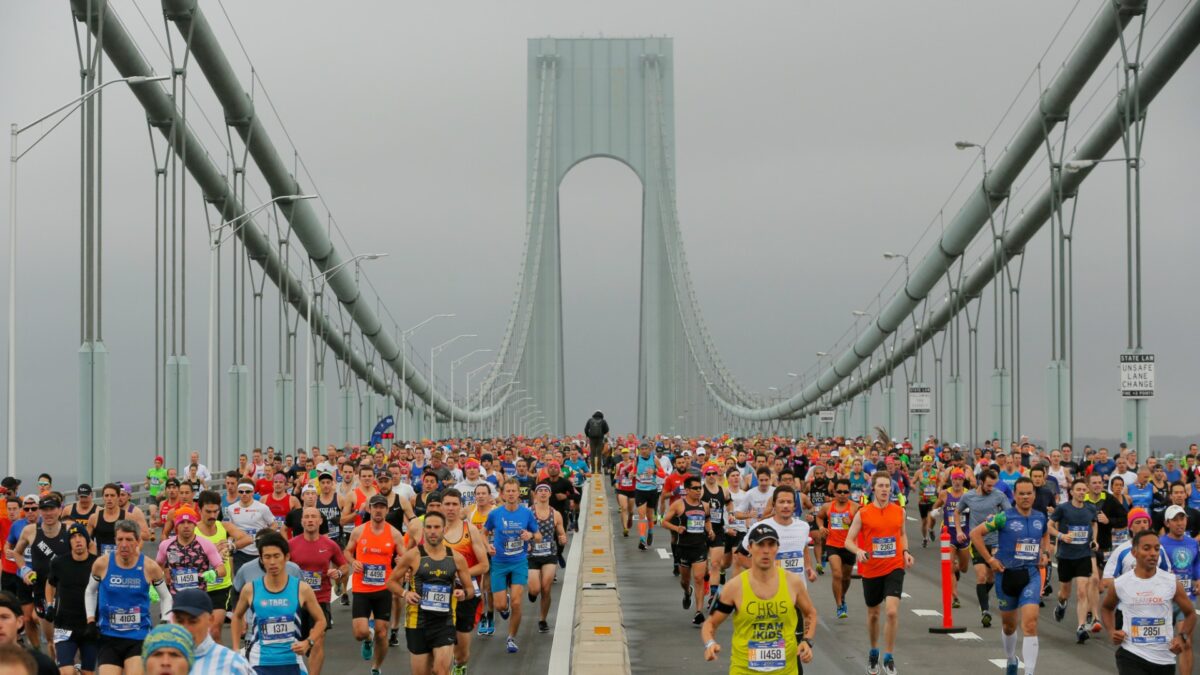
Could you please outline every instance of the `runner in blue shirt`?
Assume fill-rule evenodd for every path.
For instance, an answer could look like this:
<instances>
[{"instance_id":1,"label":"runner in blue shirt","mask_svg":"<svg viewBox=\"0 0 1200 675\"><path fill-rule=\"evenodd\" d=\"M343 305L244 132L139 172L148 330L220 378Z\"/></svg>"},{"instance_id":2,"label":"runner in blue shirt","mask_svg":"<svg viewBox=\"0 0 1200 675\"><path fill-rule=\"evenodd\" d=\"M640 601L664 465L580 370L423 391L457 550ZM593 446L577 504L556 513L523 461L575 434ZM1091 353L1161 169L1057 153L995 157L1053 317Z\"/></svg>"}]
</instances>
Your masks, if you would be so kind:
<instances>
[{"instance_id":1,"label":"runner in blue shirt","mask_svg":"<svg viewBox=\"0 0 1200 675\"><path fill-rule=\"evenodd\" d=\"M988 554L984 561L997 573L996 593L1002 620L1002 641L1007 661L1006 675L1017 675L1018 661L1016 656L1018 611L1023 633L1022 656L1027 674L1035 672L1038 653L1037 623L1042 583L1039 568L1049 565L1049 532L1046 515L1032 509L1036 491L1031 479L1023 477L1015 481L1014 490L1016 507L993 515L988 520L971 531L971 540L977 551L988 551L984 538L989 533L998 533L997 546L994 555Z\"/></svg>"},{"instance_id":2,"label":"runner in blue shirt","mask_svg":"<svg viewBox=\"0 0 1200 675\"><path fill-rule=\"evenodd\" d=\"M1184 508L1177 505L1172 505L1165 510L1164 518L1167 532L1160 538L1160 545L1177 580L1186 592L1190 600L1195 601L1200 587L1200 546L1195 539L1187 535L1187 514ZM1180 673L1192 673L1192 649L1186 649L1179 655L1178 666ZM1177 625L1185 619L1177 610L1174 619Z\"/></svg>"},{"instance_id":3,"label":"runner in blue shirt","mask_svg":"<svg viewBox=\"0 0 1200 675\"><path fill-rule=\"evenodd\" d=\"M524 591L528 581L528 567L525 541L541 542L541 535L536 518L531 510L520 501L520 482L515 478L508 478L503 482L502 493L503 506L491 510L484 524L484 535L489 540L488 552L491 557L490 576L494 607L508 623L509 633L506 644L508 653L517 653L518 647L515 638L519 628ZM510 618L509 597L510 587L513 600Z\"/></svg>"}]
</instances>

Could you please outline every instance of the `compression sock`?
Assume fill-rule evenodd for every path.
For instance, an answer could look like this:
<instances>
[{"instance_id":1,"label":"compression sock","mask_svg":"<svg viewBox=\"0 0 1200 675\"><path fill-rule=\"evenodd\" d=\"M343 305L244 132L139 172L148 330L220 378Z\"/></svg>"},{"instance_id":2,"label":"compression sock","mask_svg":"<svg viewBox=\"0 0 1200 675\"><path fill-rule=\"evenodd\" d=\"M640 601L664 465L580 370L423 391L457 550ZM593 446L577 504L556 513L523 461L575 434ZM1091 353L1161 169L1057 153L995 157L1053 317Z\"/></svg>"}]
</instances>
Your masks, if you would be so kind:
<instances>
[{"instance_id":1,"label":"compression sock","mask_svg":"<svg viewBox=\"0 0 1200 675\"><path fill-rule=\"evenodd\" d=\"M640 539L643 543L645 542L647 533L647 522L643 519L639 517L637 520L638 524L638 531Z\"/></svg>"},{"instance_id":2,"label":"compression sock","mask_svg":"<svg viewBox=\"0 0 1200 675\"><path fill-rule=\"evenodd\" d=\"M981 611L988 611L989 605L989 590L987 584L976 584L976 593L980 605Z\"/></svg>"},{"instance_id":3,"label":"compression sock","mask_svg":"<svg viewBox=\"0 0 1200 675\"><path fill-rule=\"evenodd\" d=\"M1025 636L1022 645L1022 658L1024 662L1024 670L1027 675L1033 675L1035 672L1039 649L1039 638L1036 636Z\"/></svg>"},{"instance_id":4,"label":"compression sock","mask_svg":"<svg viewBox=\"0 0 1200 675\"><path fill-rule=\"evenodd\" d=\"M1011 634L1004 633L1002 628L1001 633L1002 643L1006 656L1006 658L1010 660L1016 658L1016 653L1018 637L1015 631Z\"/></svg>"}]
</instances>

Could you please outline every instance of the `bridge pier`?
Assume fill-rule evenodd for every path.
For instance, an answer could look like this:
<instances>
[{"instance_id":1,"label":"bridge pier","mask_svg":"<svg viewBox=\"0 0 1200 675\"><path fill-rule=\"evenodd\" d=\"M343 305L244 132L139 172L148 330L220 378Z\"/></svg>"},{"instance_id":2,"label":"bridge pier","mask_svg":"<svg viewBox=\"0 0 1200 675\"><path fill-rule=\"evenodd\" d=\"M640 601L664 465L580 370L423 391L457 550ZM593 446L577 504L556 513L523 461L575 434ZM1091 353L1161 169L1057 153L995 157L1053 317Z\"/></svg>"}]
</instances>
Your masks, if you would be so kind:
<instances>
[{"instance_id":1,"label":"bridge pier","mask_svg":"<svg viewBox=\"0 0 1200 675\"><path fill-rule=\"evenodd\" d=\"M81 482L88 481L93 484L108 482L110 474L109 419L108 353L102 341L86 342L78 349L79 375L79 413L80 451L78 455L78 475Z\"/></svg>"},{"instance_id":2,"label":"bridge pier","mask_svg":"<svg viewBox=\"0 0 1200 675\"><path fill-rule=\"evenodd\" d=\"M326 399L326 386L324 381L316 380L308 384L308 403L309 417L306 421L307 429L307 437L312 446L324 449L324 445L328 442ZM311 448L305 448L306 453Z\"/></svg>"},{"instance_id":3,"label":"bridge pier","mask_svg":"<svg viewBox=\"0 0 1200 675\"><path fill-rule=\"evenodd\" d=\"M236 467L238 454L251 452L252 436L250 419L251 409L250 384L250 373L248 367L242 363L231 366L227 372L228 382L228 405L223 407L226 416L225 427L228 431L228 441L223 449L219 467Z\"/></svg>"},{"instance_id":4,"label":"bridge pier","mask_svg":"<svg viewBox=\"0 0 1200 675\"><path fill-rule=\"evenodd\" d=\"M190 361L186 355L169 355L166 360L165 374L166 378L166 418L165 422L166 442L163 451L167 467L183 467L190 452L190 428L191 406Z\"/></svg>"},{"instance_id":5,"label":"bridge pier","mask_svg":"<svg viewBox=\"0 0 1200 675\"><path fill-rule=\"evenodd\" d=\"M293 375L289 373L279 373L275 379L274 419L274 437L271 444L275 446L282 455L292 454L296 450L295 439L295 380Z\"/></svg>"},{"instance_id":6,"label":"bridge pier","mask_svg":"<svg viewBox=\"0 0 1200 675\"><path fill-rule=\"evenodd\" d=\"M1000 446L1007 451L1009 444L1012 440L1011 375L1007 369L999 368L994 370L991 379L992 390L991 395L992 421L992 431L990 440L1000 440Z\"/></svg>"}]
</instances>

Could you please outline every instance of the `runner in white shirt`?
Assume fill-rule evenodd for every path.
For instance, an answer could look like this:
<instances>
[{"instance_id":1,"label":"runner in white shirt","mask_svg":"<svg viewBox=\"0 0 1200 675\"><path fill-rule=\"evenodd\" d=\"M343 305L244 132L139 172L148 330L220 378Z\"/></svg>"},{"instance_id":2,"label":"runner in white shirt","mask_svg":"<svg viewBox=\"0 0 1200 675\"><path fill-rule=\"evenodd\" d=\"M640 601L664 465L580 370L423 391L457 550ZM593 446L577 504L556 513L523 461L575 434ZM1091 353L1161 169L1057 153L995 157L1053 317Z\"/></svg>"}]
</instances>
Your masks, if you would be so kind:
<instances>
[{"instance_id":1,"label":"runner in white shirt","mask_svg":"<svg viewBox=\"0 0 1200 675\"><path fill-rule=\"evenodd\" d=\"M1106 592L1112 585L1112 581L1133 569L1136 564L1136 558L1132 550L1132 540L1119 544L1110 554L1103 568L1100 592ZM1136 508L1130 511L1128 517L1128 528L1130 537L1151 528L1151 518L1147 510ZM1170 566L1166 558L1166 552L1161 550L1159 567L1169 572Z\"/></svg>"},{"instance_id":2,"label":"runner in white shirt","mask_svg":"<svg viewBox=\"0 0 1200 675\"><path fill-rule=\"evenodd\" d=\"M473 506L475 501L475 488L480 485L488 485L493 497L498 497L498 493L494 485L480 475L480 465L475 459L468 459L464 465L465 478L454 486L462 495L463 505L466 509Z\"/></svg>"},{"instance_id":3,"label":"runner in white shirt","mask_svg":"<svg viewBox=\"0 0 1200 675\"><path fill-rule=\"evenodd\" d=\"M1101 611L1113 644L1119 646L1115 658L1118 675L1172 675L1175 671L1177 653L1192 649L1190 636L1197 620L1193 604L1173 573L1158 569L1161 547L1158 535L1150 531L1141 531L1131 541L1137 566L1114 580L1112 591L1106 594ZM1117 629L1115 612L1118 608L1123 613L1121 628ZM1180 617L1179 634L1175 633L1175 617Z\"/></svg>"},{"instance_id":4,"label":"runner in white shirt","mask_svg":"<svg viewBox=\"0 0 1200 675\"><path fill-rule=\"evenodd\" d=\"M794 488L780 486L772 492L770 504L773 510L773 517L759 521L773 527L779 535L779 548L776 558L780 567L789 572L805 576L809 582L815 581L817 574L812 563L810 545L810 527L804 520L794 518L796 494Z\"/></svg>"},{"instance_id":5,"label":"runner in white shirt","mask_svg":"<svg viewBox=\"0 0 1200 675\"><path fill-rule=\"evenodd\" d=\"M756 487L745 491L743 501L735 504L735 517L745 521L746 527L750 528L760 520L767 508L774 490L770 483L770 470L765 467L759 469L757 474L759 482Z\"/></svg>"},{"instance_id":6,"label":"runner in white shirt","mask_svg":"<svg viewBox=\"0 0 1200 675\"><path fill-rule=\"evenodd\" d=\"M254 539L259 532L269 529L273 529L276 525L275 519L267 505L253 499L253 486L247 482L243 482L238 485L239 500L227 507L226 511L232 523L245 532ZM258 551L254 542L233 552L232 559L235 573L242 565L258 557Z\"/></svg>"}]
</instances>

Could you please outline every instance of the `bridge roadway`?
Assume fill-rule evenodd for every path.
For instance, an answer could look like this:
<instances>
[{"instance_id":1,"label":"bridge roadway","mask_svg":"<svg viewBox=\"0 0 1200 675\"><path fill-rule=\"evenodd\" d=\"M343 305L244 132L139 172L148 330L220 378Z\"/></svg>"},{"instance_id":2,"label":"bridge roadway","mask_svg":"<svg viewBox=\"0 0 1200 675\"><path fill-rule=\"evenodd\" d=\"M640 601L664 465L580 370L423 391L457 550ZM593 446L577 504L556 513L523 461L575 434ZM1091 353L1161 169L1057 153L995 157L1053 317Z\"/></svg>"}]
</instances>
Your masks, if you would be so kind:
<instances>
[{"instance_id":1,"label":"bridge roadway","mask_svg":"<svg viewBox=\"0 0 1200 675\"><path fill-rule=\"evenodd\" d=\"M616 500L608 486L611 522L617 538L614 543L619 590L633 674L657 675L664 672L686 672L690 675L722 675L728 672L731 624L728 620L717 635L724 651L715 663L704 662L698 630L690 624L692 612L681 609L681 590L670 568L667 531L658 529L654 547L645 552L638 551L636 534L622 539ZM1003 674L1003 653L999 639L999 617L986 629L980 625L972 580L959 582L964 608L955 612L956 625L965 626L969 632L956 638L928 633L928 627L940 625L940 555L934 544L914 550L915 563L906 576L896 651L898 672L960 673L969 668L980 675ZM853 581L848 597L849 618L840 621L834 616L830 577L827 573L809 587L820 617L816 635L814 661L805 670L810 673L865 673L868 646L860 582ZM560 571L551 613L552 633L544 636L536 632L536 608L525 599L525 615L518 637L520 653L506 654L504 640L505 623L497 617L497 634L491 637L473 638L470 672L501 675L548 673L553 632L571 628L553 626L563 575ZM1082 667L1089 673L1115 673L1113 651L1102 632L1082 646L1074 644L1073 603L1063 624L1054 623L1049 606L1041 612L1039 673L1059 673ZM360 658L359 645L350 634L350 608L333 603L334 626L328 636L324 672L339 675L369 672L369 665ZM410 673L408 656L402 631L400 646L391 648L383 668L386 673ZM916 507L910 504L908 522L910 541L919 542L919 525L915 518Z\"/></svg>"}]
</instances>

